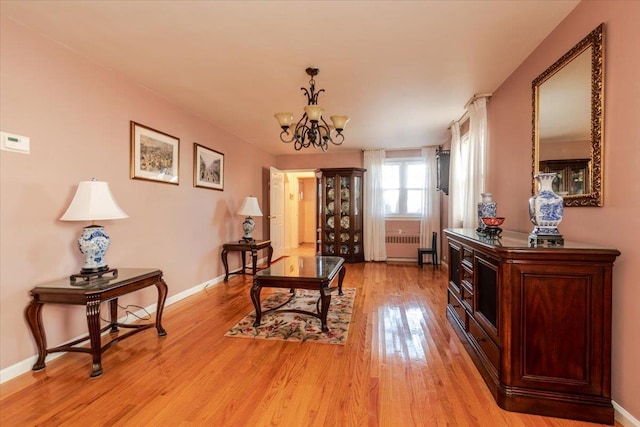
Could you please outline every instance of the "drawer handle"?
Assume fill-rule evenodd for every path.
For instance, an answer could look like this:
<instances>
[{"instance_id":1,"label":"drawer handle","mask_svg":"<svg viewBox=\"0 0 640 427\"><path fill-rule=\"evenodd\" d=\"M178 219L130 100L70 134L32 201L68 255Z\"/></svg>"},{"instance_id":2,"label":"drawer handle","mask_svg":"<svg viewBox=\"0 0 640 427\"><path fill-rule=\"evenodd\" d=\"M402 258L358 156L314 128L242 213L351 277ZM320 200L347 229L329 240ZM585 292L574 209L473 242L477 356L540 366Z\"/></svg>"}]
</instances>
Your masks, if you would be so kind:
<instances>
[{"instance_id":1,"label":"drawer handle","mask_svg":"<svg viewBox=\"0 0 640 427\"><path fill-rule=\"evenodd\" d=\"M471 300L469 301L473 300L473 297L472 296L467 296L462 298L465 300Z\"/></svg>"},{"instance_id":2,"label":"drawer handle","mask_svg":"<svg viewBox=\"0 0 640 427\"><path fill-rule=\"evenodd\" d=\"M452 304L452 307L456 308L460 308L460 305L454 304Z\"/></svg>"},{"instance_id":3,"label":"drawer handle","mask_svg":"<svg viewBox=\"0 0 640 427\"><path fill-rule=\"evenodd\" d=\"M477 342L485 342L486 340L486 339L481 337L477 337L475 338Z\"/></svg>"}]
</instances>

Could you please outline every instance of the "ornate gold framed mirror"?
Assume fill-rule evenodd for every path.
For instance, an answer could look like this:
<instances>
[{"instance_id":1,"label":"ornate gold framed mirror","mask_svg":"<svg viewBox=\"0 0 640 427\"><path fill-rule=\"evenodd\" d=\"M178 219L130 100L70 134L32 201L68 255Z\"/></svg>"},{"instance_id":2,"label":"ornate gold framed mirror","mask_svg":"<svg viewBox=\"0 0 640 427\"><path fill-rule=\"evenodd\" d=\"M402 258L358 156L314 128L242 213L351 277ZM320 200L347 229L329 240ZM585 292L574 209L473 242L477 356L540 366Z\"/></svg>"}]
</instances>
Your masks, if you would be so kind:
<instances>
[{"instance_id":1,"label":"ornate gold framed mirror","mask_svg":"<svg viewBox=\"0 0 640 427\"><path fill-rule=\"evenodd\" d=\"M601 24L532 82L533 121L533 158L532 177L541 172L557 172L557 177L554 183L554 191L564 196L564 206L603 206L603 119L604 48L603 41L605 24ZM532 178L534 194L536 191L535 182Z\"/></svg>"}]
</instances>

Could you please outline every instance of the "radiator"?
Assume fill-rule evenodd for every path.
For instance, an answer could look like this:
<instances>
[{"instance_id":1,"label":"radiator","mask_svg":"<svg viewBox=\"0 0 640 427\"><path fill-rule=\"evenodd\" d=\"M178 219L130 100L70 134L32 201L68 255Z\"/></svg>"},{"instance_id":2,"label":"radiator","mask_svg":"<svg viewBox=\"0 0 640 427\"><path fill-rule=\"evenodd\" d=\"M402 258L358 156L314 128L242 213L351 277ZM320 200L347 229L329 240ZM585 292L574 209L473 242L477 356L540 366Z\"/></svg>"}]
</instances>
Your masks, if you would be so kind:
<instances>
[{"instance_id":1,"label":"radiator","mask_svg":"<svg viewBox=\"0 0 640 427\"><path fill-rule=\"evenodd\" d=\"M399 244L419 244L420 240L420 235L398 234L387 234L385 239L386 243Z\"/></svg>"}]
</instances>

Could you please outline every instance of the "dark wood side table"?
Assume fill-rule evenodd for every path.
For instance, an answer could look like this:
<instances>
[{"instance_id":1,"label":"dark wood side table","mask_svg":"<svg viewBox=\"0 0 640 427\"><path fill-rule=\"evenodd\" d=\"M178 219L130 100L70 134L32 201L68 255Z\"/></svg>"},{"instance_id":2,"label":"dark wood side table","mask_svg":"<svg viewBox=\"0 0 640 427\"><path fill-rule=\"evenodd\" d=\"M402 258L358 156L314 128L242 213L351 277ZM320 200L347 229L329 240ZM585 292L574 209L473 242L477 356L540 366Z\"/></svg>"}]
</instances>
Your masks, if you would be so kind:
<instances>
[{"instance_id":1,"label":"dark wood side table","mask_svg":"<svg viewBox=\"0 0 640 427\"><path fill-rule=\"evenodd\" d=\"M344 266L345 260L341 257L325 256L307 257L291 256L283 259L272 266L257 273L254 277L254 282L250 293L256 312L256 320L252 326L256 327L260 326L262 314L278 311L287 312L293 312L312 316L321 319L321 329L324 333L329 331L327 324L327 316L331 299L331 293L338 288L339 295L343 295L342 286L346 272ZM320 294L315 313L310 311L294 309L280 309L295 296L295 289L317 290ZM262 312L260 298L261 289L266 287L291 289L291 298L282 305ZM332 287L331 283L338 277L338 285Z\"/></svg>"},{"instance_id":2,"label":"dark wood side table","mask_svg":"<svg viewBox=\"0 0 640 427\"><path fill-rule=\"evenodd\" d=\"M117 342L144 330L155 326L159 336L166 336L166 330L160 325L168 288L162 277L162 270L122 268L117 270L117 277L108 275L86 282L78 281L72 284L68 278L38 285L30 291L32 299L24 312L38 349L38 358L32 369L36 371L44 369L46 355L55 352L83 352L92 354L92 368L91 377L96 377L102 374L101 356L104 351ZM42 308L45 303L80 305L86 305L88 335L61 346L47 349L45 330L42 318ZM117 298L150 286L156 286L158 293L158 299L155 322L142 324L125 324L117 322ZM100 328L100 304L107 301L110 305L110 320L108 325ZM112 339L103 346L101 340L101 333L109 329L111 333L117 333L119 327L131 329L127 332ZM90 341L90 348L75 346L88 340Z\"/></svg>"},{"instance_id":3,"label":"dark wood side table","mask_svg":"<svg viewBox=\"0 0 640 427\"><path fill-rule=\"evenodd\" d=\"M258 250L267 249L268 253L267 266L270 266L273 253L273 249L270 240L265 240L261 241L248 241L250 242L243 241L231 242L223 244L223 249L221 255L222 260L225 270L225 276L224 281L226 282L231 274L246 274L246 252L251 252L252 262L252 274L255 275L257 270L257 254ZM242 260L242 268L240 271L233 273L229 273L227 256L229 251L240 251Z\"/></svg>"}]
</instances>

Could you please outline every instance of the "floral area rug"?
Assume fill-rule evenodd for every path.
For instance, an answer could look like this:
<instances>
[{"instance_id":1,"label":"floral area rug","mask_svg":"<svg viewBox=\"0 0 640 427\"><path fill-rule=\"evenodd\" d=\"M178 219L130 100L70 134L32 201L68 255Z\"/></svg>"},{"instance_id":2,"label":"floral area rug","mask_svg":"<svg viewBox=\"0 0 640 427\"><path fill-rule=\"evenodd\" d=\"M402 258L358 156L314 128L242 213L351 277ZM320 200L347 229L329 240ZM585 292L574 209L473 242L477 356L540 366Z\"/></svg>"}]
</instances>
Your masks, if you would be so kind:
<instances>
[{"instance_id":1,"label":"floral area rug","mask_svg":"<svg viewBox=\"0 0 640 427\"><path fill-rule=\"evenodd\" d=\"M343 288L344 296L339 296L335 290L332 296L327 318L327 325L330 331L326 333L322 332L320 319L299 313L279 312L264 314L266 310L279 306L289 299L290 295L289 290L279 291L271 295L262 301L262 318L260 327L254 327L255 310L228 331L224 336L260 339L269 339L305 342L309 341L332 344L344 344L347 338L351 317L355 292L355 288ZM299 309L316 313L316 306L319 296L319 291L301 290L297 289L295 298L280 309Z\"/></svg>"}]
</instances>

